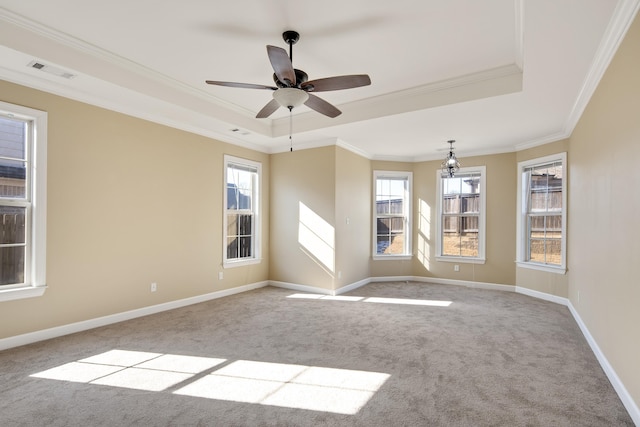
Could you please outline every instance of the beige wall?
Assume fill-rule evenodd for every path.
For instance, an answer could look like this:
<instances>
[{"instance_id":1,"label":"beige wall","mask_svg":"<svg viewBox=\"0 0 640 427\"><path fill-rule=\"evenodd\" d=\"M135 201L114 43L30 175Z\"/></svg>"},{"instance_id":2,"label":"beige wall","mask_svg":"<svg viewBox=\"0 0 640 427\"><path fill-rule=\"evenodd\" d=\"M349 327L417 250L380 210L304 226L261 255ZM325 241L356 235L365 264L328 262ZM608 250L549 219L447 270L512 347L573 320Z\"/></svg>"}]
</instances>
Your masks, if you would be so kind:
<instances>
[{"instance_id":1,"label":"beige wall","mask_svg":"<svg viewBox=\"0 0 640 427\"><path fill-rule=\"evenodd\" d=\"M369 264L372 248L372 172L369 160L342 148L338 147L336 151L336 270L336 289L359 281L369 277Z\"/></svg>"},{"instance_id":2,"label":"beige wall","mask_svg":"<svg viewBox=\"0 0 640 427\"><path fill-rule=\"evenodd\" d=\"M516 186L515 153L461 158L464 167L486 166L486 208L486 264L455 263L461 268L459 272L454 272L454 263L435 260L436 246L436 191L437 183L436 174L440 169L441 161L422 162L414 164L414 212L415 218L414 227L414 276L430 276L449 279L511 285L515 285L515 224Z\"/></svg>"},{"instance_id":3,"label":"beige wall","mask_svg":"<svg viewBox=\"0 0 640 427\"><path fill-rule=\"evenodd\" d=\"M271 201L270 230L271 234L270 247L273 255L270 259L270 280L317 287L330 290L334 290L335 268L335 243L327 245L330 238L335 236L336 146L325 147L275 154L271 156ZM300 241L301 226L305 233L310 232L316 236L305 243ZM325 259L326 249L334 251L329 260ZM327 230L334 235L327 237Z\"/></svg>"},{"instance_id":4,"label":"beige wall","mask_svg":"<svg viewBox=\"0 0 640 427\"><path fill-rule=\"evenodd\" d=\"M530 269L520 267L516 267L516 285L525 288L564 298L568 298L568 285L570 272L568 268L567 273L563 274ZM569 151L569 139L559 141L528 149L520 151L516 153L516 162L521 162L533 159ZM568 173L565 175L569 186L571 178L571 155L567 153ZM571 234L571 227L569 223L567 226L567 235ZM514 211L517 216L517 208L514 202ZM567 206L567 214L571 207ZM567 248L567 254L571 250Z\"/></svg>"},{"instance_id":5,"label":"beige wall","mask_svg":"<svg viewBox=\"0 0 640 427\"><path fill-rule=\"evenodd\" d=\"M568 237L569 298L606 357L636 403L640 405L640 376L639 371L640 351L640 308L640 288L637 262L640 258L640 233L636 226L640 209L640 111L640 54L640 16L636 18L570 138L569 232Z\"/></svg>"},{"instance_id":6,"label":"beige wall","mask_svg":"<svg viewBox=\"0 0 640 427\"><path fill-rule=\"evenodd\" d=\"M2 302L0 313L0 338L12 336L207 293L268 279L268 231L269 197L268 186L263 186L263 262L253 266L224 270L224 280L218 280L218 271L222 271L222 217L223 155L227 153L262 162L265 182L269 180L269 156L78 102L0 81L0 100L48 112L47 290L42 297ZM158 282L158 292L150 293L150 282Z\"/></svg>"}]
</instances>

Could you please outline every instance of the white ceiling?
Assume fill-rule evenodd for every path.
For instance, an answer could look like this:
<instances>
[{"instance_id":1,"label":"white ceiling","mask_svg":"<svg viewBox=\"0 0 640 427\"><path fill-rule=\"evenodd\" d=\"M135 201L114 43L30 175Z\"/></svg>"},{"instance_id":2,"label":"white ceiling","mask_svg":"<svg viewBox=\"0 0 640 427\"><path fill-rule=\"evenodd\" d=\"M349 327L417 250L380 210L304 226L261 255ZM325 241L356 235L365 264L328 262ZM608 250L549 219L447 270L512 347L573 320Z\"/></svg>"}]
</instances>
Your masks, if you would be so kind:
<instances>
[{"instance_id":1,"label":"white ceiling","mask_svg":"<svg viewBox=\"0 0 640 427\"><path fill-rule=\"evenodd\" d=\"M281 35L284 30L297 30L302 36L293 49L293 66L306 71L311 79L348 74L370 74L372 86L317 94L344 112L333 120L303 106L293 110L294 149L331 144L340 145L370 158L414 161L440 158L448 140L455 139L459 156L513 151L568 137L638 9L640 0L394 0L253 1L185 0L178 2L115 0L100 3L83 0L0 0L0 78L266 152L289 150L289 114L282 108L266 120L253 117L271 99L272 91L205 85L206 79L272 85L272 71L265 46L269 44L288 48ZM67 80L26 66L33 60L77 74Z\"/></svg>"}]
</instances>

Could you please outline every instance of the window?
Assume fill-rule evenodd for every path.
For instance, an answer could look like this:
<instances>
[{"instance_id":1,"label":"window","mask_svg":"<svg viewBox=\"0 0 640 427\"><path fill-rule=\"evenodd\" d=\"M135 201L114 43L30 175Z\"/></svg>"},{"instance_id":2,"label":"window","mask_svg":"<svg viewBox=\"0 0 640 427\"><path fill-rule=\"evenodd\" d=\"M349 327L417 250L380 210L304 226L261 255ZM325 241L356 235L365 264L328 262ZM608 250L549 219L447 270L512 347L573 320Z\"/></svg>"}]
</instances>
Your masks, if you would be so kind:
<instances>
[{"instance_id":1,"label":"window","mask_svg":"<svg viewBox=\"0 0 640 427\"><path fill-rule=\"evenodd\" d=\"M223 264L228 267L258 262L260 258L259 229L259 194L261 171L260 163L225 155L225 183L224 204L225 208L224 217L224 231L225 239L223 252L224 256Z\"/></svg>"},{"instance_id":2,"label":"window","mask_svg":"<svg viewBox=\"0 0 640 427\"><path fill-rule=\"evenodd\" d=\"M411 257L411 232L410 228L411 198L411 186L412 174L408 172L394 172L374 171L375 188L374 207L375 216L374 227L374 239L375 245L373 249L374 258L380 259L384 258Z\"/></svg>"},{"instance_id":3,"label":"window","mask_svg":"<svg viewBox=\"0 0 640 427\"><path fill-rule=\"evenodd\" d=\"M563 273L565 272L566 258L566 152L557 155L518 163L518 207L519 212L517 224L518 239L517 260L519 266Z\"/></svg>"},{"instance_id":4,"label":"window","mask_svg":"<svg viewBox=\"0 0 640 427\"><path fill-rule=\"evenodd\" d=\"M485 195L486 191L485 178L486 170L484 166L469 168L462 168L452 177L444 176L440 170L437 173L437 208L438 216L436 246L438 260L443 261L481 263L485 263Z\"/></svg>"},{"instance_id":5,"label":"window","mask_svg":"<svg viewBox=\"0 0 640 427\"><path fill-rule=\"evenodd\" d=\"M0 102L0 301L43 295L45 289L46 209L46 130L47 116L44 112Z\"/></svg>"}]
</instances>

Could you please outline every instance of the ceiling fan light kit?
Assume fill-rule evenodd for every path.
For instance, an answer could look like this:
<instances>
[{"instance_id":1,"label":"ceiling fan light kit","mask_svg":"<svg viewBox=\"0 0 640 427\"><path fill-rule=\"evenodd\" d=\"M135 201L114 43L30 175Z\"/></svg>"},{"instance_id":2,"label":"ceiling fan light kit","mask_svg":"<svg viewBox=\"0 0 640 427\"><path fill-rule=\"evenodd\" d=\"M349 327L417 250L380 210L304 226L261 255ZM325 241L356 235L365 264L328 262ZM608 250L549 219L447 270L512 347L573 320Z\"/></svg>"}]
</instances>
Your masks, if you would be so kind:
<instances>
[{"instance_id":1,"label":"ceiling fan light kit","mask_svg":"<svg viewBox=\"0 0 640 427\"><path fill-rule=\"evenodd\" d=\"M366 86L372 84L367 74L335 76L308 81L307 72L293 68L293 45L298 42L300 35L295 31L289 30L282 34L283 39L289 46L289 55L283 48L267 45L267 53L274 72L273 80L276 86L271 86L247 83L241 83L207 80L207 84L230 87L269 90L274 91L272 100L259 111L255 118L267 118L281 106L290 110L303 104L312 109L326 116L333 118L341 114L340 110L328 102L308 92L316 92L340 90Z\"/></svg>"},{"instance_id":2,"label":"ceiling fan light kit","mask_svg":"<svg viewBox=\"0 0 640 427\"><path fill-rule=\"evenodd\" d=\"M304 104L309 98L309 94L302 90L295 88L282 88L273 92L273 98L277 101L280 106L287 108L290 110L293 108L298 107Z\"/></svg>"}]
</instances>

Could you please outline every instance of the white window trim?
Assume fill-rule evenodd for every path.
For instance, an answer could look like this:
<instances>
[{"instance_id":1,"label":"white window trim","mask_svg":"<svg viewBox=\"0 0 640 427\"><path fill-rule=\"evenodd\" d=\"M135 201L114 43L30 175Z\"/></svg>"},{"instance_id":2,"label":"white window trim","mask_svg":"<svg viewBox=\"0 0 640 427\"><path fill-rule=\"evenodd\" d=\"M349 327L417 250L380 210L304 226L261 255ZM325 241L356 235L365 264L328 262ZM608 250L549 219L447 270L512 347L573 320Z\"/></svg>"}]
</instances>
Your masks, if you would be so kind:
<instances>
[{"instance_id":1,"label":"white window trim","mask_svg":"<svg viewBox=\"0 0 640 427\"><path fill-rule=\"evenodd\" d=\"M373 193L372 212L373 216L372 225L372 258L375 260L412 260L412 192L413 186L412 181L413 173L405 171L385 171L377 170L373 172ZM407 179L408 185L406 197L407 204L406 209L405 253L401 254L377 254L377 222L376 220L377 216L376 212L377 208L376 203L376 179L385 177L394 178L400 178Z\"/></svg>"},{"instance_id":2,"label":"white window trim","mask_svg":"<svg viewBox=\"0 0 640 427\"><path fill-rule=\"evenodd\" d=\"M443 262L467 263L472 264L484 264L486 261L485 249L486 245L486 195L487 191L486 180L486 166L465 167L460 169L457 173L480 173L480 201L478 225L478 257L466 257L442 255L442 172L439 168L436 172L436 180L437 184L436 193L436 213L437 217L436 232L436 255L435 260Z\"/></svg>"},{"instance_id":3,"label":"white window trim","mask_svg":"<svg viewBox=\"0 0 640 427\"><path fill-rule=\"evenodd\" d=\"M566 233L567 209L567 178L568 174L567 159L567 153L563 152L556 154L547 156L520 162L518 162L517 169L517 219L516 223L517 231L516 264L519 267L548 272L560 274L566 274L566 247L567 237ZM526 231L526 200L523 196L526 190L522 181L522 176L524 169L536 165L557 162L562 162L563 171L562 188L562 217L561 222L562 226L561 255L562 260L561 265L557 266L548 264L544 264L525 260L527 240L525 235Z\"/></svg>"},{"instance_id":4,"label":"white window trim","mask_svg":"<svg viewBox=\"0 0 640 427\"><path fill-rule=\"evenodd\" d=\"M33 131L28 142L30 152L30 169L28 175L32 189L31 194L30 225L26 235L29 242L29 248L26 258L28 265L25 276L25 285L18 286L0 287L0 302L5 301L42 296L47 288L46 281L46 236L47 178L47 112L37 110L0 101L0 115L29 120L33 121Z\"/></svg>"},{"instance_id":5,"label":"white window trim","mask_svg":"<svg viewBox=\"0 0 640 427\"><path fill-rule=\"evenodd\" d=\"M261 263L261 255L261 195L262 167L261 163L250 160L229 155L224 155L223 180L224 185L223 196L223 225L222 242L223 268L231 268ZM252 201L255 207L254 222L254 226L253 257L244 259L227 259L227 170L229 163L233 163L256 168L258 177L254 191L257 199Z\"/></svg>"}]
</instances>

